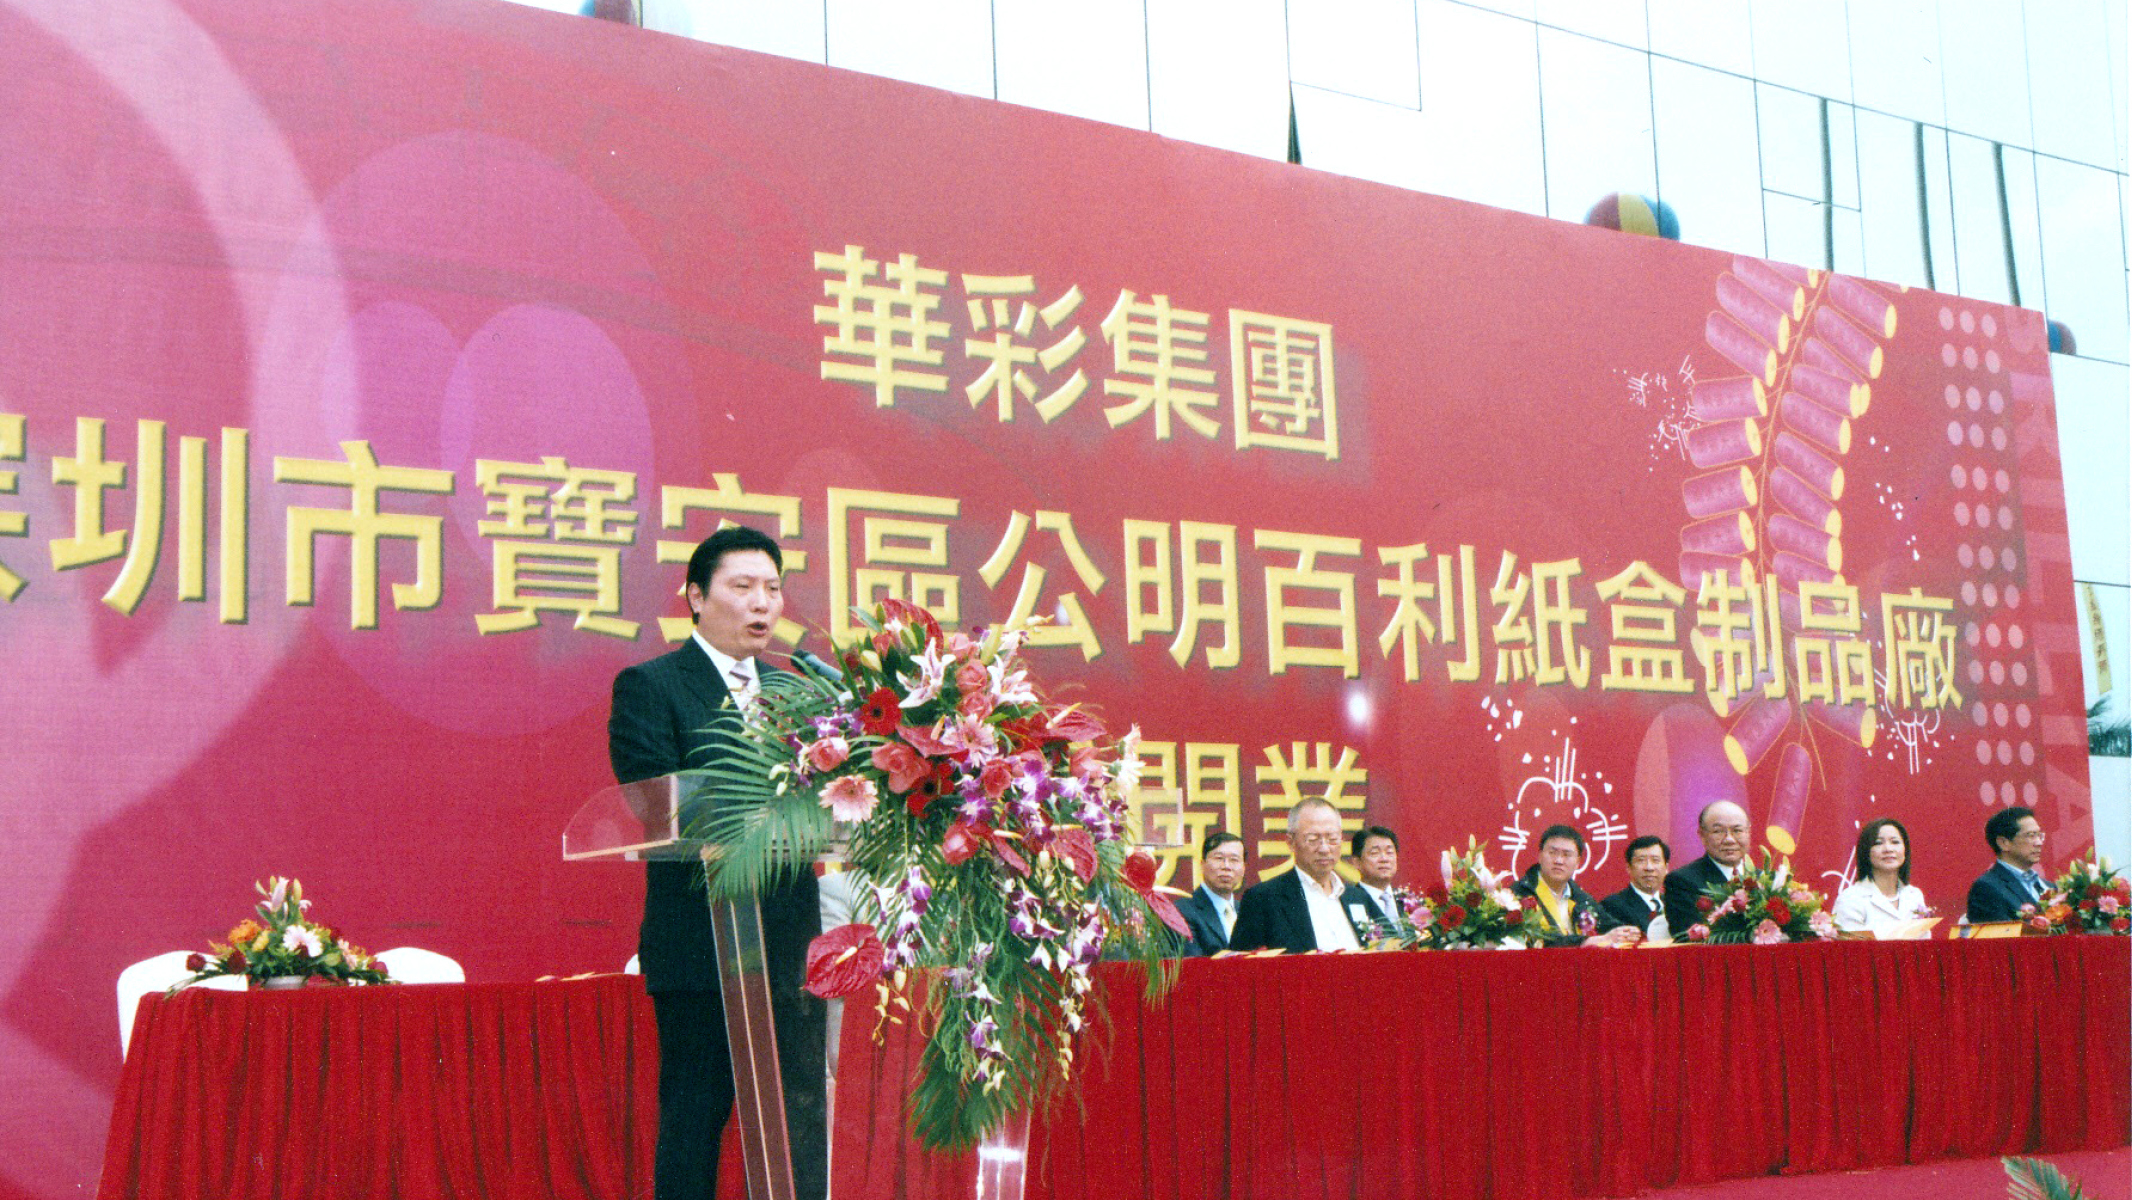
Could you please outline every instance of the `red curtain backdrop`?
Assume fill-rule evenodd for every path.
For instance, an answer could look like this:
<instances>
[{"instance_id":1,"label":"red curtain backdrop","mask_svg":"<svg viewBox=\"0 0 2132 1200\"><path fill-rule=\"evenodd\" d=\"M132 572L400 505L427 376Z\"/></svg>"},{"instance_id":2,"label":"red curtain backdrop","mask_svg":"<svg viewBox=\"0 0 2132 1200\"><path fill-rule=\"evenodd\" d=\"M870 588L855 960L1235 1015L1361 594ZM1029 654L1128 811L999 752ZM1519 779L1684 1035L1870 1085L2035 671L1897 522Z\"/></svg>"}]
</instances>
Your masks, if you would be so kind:
<instances>
[{"instance_id":1,"label":"red curtain backdrop","mask_svg":"<svg viewBox=\"0 0 2132 1200\"><path fill-rule=\"evenodd\" d=\"M2073 938L1960 943L1731 947L1663 952L1437 953L1186 962L1167 1003L1147 1007L1132 969L1099 972L1112 1020L1100 1048L1084 1052L1078 1092L1034 1123L1029 1196L1055 1198L1592 1197L1777 1172L1835 1171L1962 1157L2116 1147L2132 1132L2132 964L2125 939ZM656 1117L656 1039L639 979L610 977L529 984L182 994L145 1000L117 1101L99 1194L109 1200L412 1196L621 1197L648 1192ZM903 1136L900 1113L918 1041L909 1026L886 1026L879 1045L870 1008L847 1012L837 1102L833 1187L840 1198L964 1196L972 1186L973 1157L922 1153Z\"/></svg>"}]
</instances>

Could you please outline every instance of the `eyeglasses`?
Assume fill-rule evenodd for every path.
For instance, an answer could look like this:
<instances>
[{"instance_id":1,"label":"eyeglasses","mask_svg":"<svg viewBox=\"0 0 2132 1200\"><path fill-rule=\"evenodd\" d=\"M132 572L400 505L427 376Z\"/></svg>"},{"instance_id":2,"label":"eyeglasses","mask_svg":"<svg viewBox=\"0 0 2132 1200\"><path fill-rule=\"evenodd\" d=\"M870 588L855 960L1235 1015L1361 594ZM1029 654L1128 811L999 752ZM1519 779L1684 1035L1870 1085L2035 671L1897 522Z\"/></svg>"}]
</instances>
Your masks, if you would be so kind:
<instances>
[{"instance_id":1,"label":"eyeglasses","mask_svg":"<svg viewBox=\"0 0 2132 1200\"><path fill-rule=\"evenodd\" d=\"M1338 846L1342 840L1341 836L1337 834L1309 834L1296 837L1297 844L1308 847L1317 847Z\"/></svg>"},{"instance_id":2,"label":"eyeglasses","mask_svg":"<svg viewBox=\"0 0 2132 1200\"><path fill-rule=\"evenodd\" d=\"M2045 831L2037 829L2014 834L2015 839L2025 841L2040 842L2044 841L2046 836Z\"/></svg>"}]
</instances>

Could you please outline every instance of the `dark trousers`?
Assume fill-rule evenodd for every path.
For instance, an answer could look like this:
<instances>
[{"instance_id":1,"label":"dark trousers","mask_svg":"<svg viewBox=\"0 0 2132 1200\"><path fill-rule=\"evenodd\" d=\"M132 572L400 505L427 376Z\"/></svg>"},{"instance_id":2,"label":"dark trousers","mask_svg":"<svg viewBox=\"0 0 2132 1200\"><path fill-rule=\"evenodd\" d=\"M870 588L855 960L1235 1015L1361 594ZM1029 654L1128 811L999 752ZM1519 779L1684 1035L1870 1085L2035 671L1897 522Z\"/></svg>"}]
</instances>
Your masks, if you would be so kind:
<instances>
[{"instance_id":1,"label":"dark trousers","mask_svg":"<svg viewBox=\"0 0 2132 1200\"><path fill-rule=\"evenodd\" d=\"M735 1105L735 1087L722 998L716 991L653 992L660 1046L659 1123L655 1163L656 1200L715 1200L720 1140ZM826 1003L800 989L808 925L818 929L813 911L815 888L806 886L803 899L782 888L765 897L763 917L773 983L772 1006L797 1200L823 1200L827 1193Z\"/></svg>"}]
</instances>

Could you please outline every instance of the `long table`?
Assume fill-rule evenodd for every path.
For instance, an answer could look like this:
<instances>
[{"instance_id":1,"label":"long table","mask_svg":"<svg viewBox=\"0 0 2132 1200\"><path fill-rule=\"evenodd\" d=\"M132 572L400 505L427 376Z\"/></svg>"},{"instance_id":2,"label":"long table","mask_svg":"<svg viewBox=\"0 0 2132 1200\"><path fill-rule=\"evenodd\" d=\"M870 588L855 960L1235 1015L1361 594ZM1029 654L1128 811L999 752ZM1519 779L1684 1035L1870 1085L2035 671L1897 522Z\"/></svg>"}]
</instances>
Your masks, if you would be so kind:
<instances>
[{"instance_id":1,"label":"long table","mask_svg":"<svg viewBox=\"0 0 2132 1200\"><path fill-rule=\"evenodd\" d=\"M1831 1171L1964 1157L2119 1147L2132 1132L2132 942L2089 937L1966 942L1353 955L1186 961L1166 1003L1146 1005L1132 968L1099 970L1110 1028L1083 1052L1077 1091L1034 1123L1031 1198L1593 1197L1774 1172ZM100 1195L108 1197L435 1195L627 1196L647 1188L655 1117L656 1043L648 1003L633 977L527 984L182 994L145 1000L119 1090ZM832 1159L837 1198L966 1196L974 1173L970 1157L923 1153L903 1136L899 1118L917 1033L891 1025L876 1045L871 1008L855 1005L846 1015Z\"/></svg>"}]
</instances>

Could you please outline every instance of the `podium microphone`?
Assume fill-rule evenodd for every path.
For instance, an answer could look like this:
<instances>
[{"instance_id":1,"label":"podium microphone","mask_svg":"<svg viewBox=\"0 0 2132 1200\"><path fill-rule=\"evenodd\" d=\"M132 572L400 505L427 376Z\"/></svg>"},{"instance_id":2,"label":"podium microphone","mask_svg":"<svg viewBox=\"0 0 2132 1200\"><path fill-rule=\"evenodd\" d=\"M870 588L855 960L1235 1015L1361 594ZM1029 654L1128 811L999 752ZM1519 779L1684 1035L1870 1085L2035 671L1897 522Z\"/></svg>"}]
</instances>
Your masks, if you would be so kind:
<instances>
[{"instance_id":1,"label":"podium microphone","mask_svg":"<svg viewBox=\"0 0 2132 1200\"><path fill-rule=\"evenodd\" d=\"M840 685L845 682L841 671L815 654L805 650L794 650L789 656L791 663L802 672L825 682Z\"/></svg>"}]
</instances>

